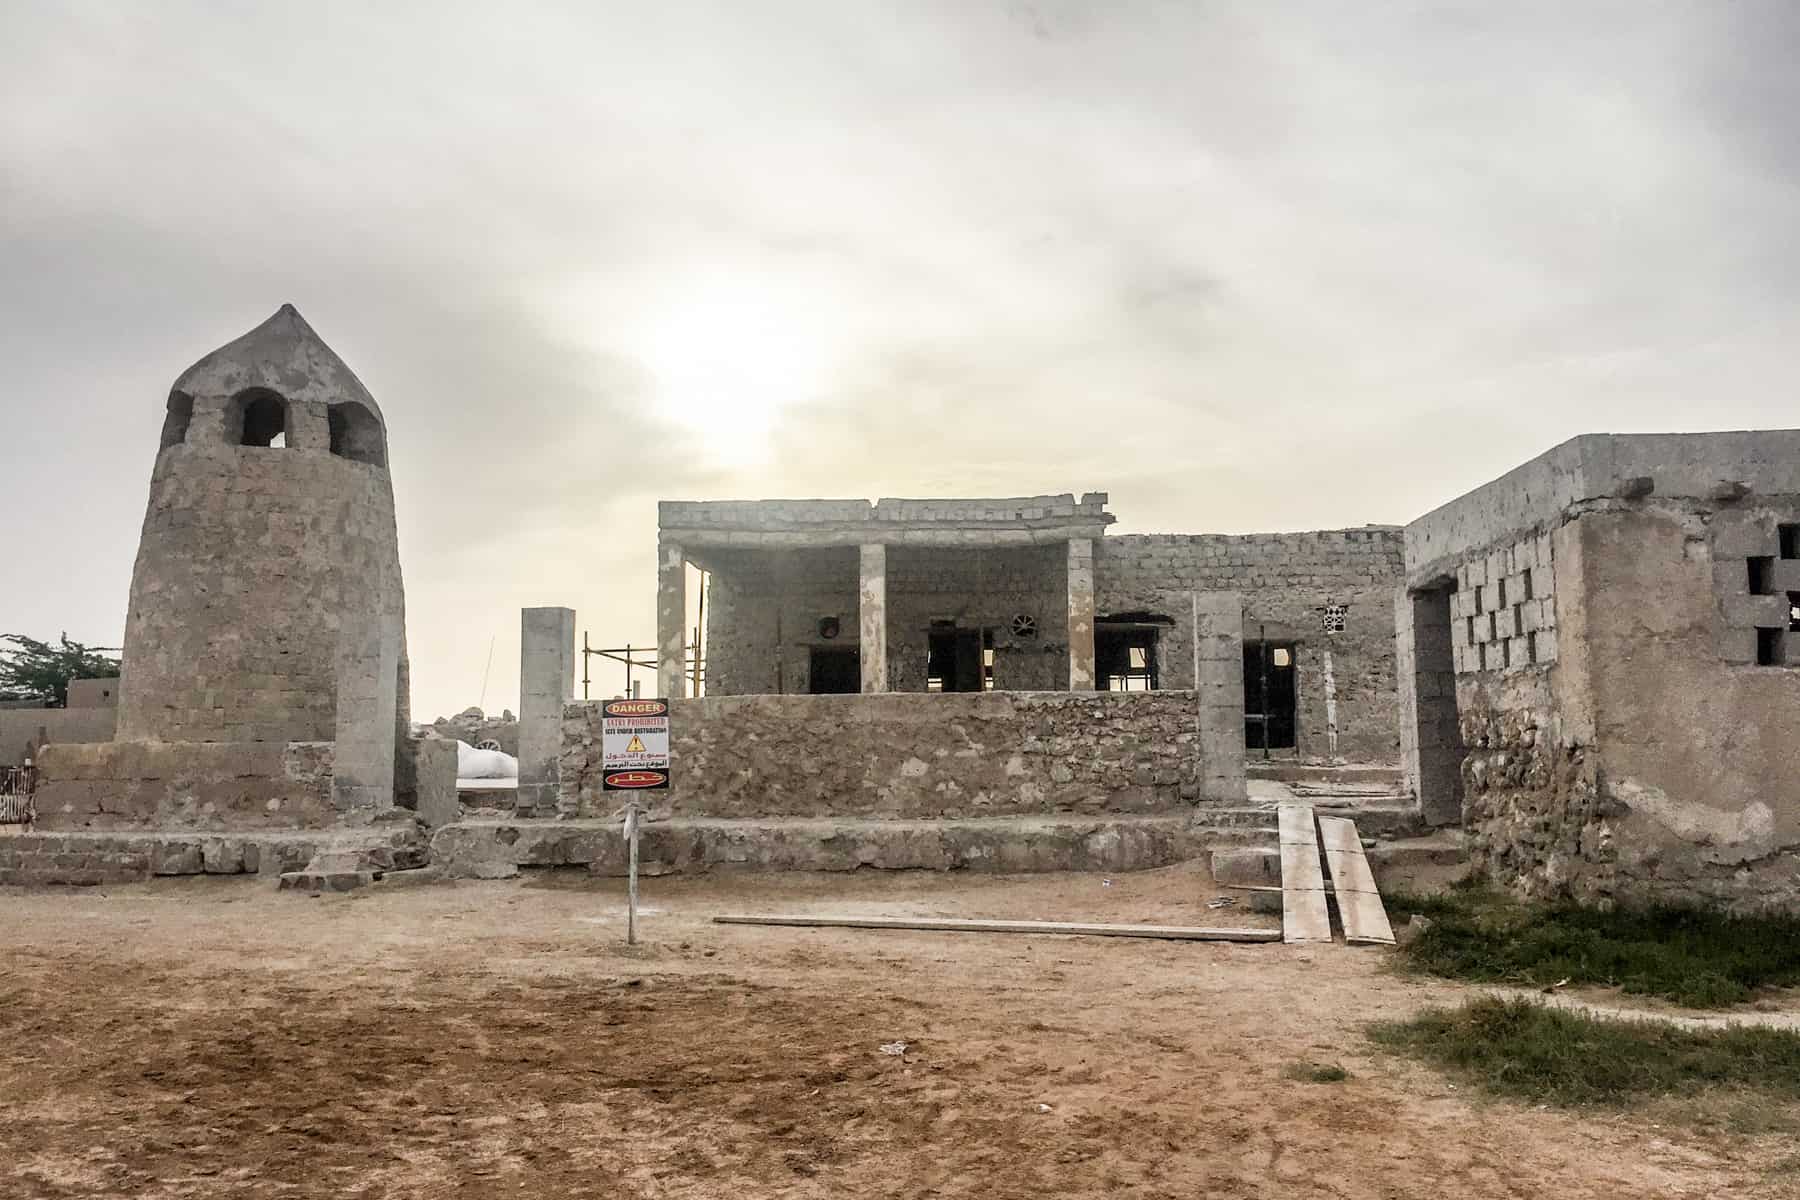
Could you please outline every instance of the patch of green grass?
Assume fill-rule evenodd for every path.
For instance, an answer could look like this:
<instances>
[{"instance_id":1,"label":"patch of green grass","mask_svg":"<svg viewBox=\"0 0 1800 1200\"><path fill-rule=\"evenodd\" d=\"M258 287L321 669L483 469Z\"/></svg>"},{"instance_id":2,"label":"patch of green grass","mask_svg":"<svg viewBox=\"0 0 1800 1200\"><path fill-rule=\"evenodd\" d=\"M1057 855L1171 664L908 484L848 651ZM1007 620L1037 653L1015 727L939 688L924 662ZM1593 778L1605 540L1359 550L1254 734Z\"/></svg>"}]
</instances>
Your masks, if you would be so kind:
<instances>
[{"instance_id":1,"label":"patch of green grass","mask_svg":"<svg viewBox=\"0 0 1800 1200\"><path fill-rule=\"evenodd\" d=\"M1757 988L1800 985L1800 918L1770 916L1740 917L1704 910L1666 906L1605 912L1566 904L1532 905L1480 888L1458 888L1438 897L1385 896L1396 926L1416 913L1429 918L1430 926L1401 950L1403 961L1412 968L1443 977L1483 982L1546 986L1562 982L1616 986L1629 993L1659 996L1690 1007L1721 1007L1746 1001Z\"/></svg>"},{"instance_id":2,"label":"patch of green grass","mask_svg":"<svg viewBox=\"0 0 1800 1200\"><path fill-rule=\"evenodd\" d=\"M1689 1097L1701 1092L1745 1091L1781 1101L1800 1100L1800 1033L1765 1028L1739 1027L1716 1030L1689 1030L1654 1021L1603 1019L1526 1000L1481 998L1456 1009L1431 1010L1410 1021L1372 1025L1370 1035L1378 1043L1433 1063L1493 1094L1566 1106L1617 1105L1660 1097Z\"/></svg>"},{"instance_id":3,"label":"patch of green grass","mask_svg":"<svg viewBox=\"0 0 1800 1200\"><path fill-rule=\"evenodd\" d=\"M1318 1084L1343 1082L1350 1077L1350 1073L1340 1065L1305 1062L1296 1062L1288 1066L1283 1073L1284 1077L1293 1080Z\"/></svg>"}]
</instances>

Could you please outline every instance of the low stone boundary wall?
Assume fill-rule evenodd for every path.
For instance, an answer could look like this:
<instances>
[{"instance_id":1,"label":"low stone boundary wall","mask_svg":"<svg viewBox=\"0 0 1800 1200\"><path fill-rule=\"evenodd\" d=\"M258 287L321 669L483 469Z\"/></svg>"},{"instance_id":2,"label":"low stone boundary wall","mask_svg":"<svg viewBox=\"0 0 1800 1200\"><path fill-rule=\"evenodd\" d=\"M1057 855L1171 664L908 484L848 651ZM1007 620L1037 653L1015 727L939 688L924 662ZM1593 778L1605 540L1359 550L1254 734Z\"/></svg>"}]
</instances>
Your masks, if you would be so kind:
<instances>
[{"instance_id":1,"label":"low stone boundary wall","mask_svg":"<svg viewBox=\"0 0 1800 1200\"><path fill-rule=\"evenodd\" d=\"M757 822L722 819L679 819L646 822L640 835L640 872L651 875L729 869L838 871L862 868L1018 872L1095 870L1124 871L1166 866L1195 857L1207 847L1206 835L1183 816L1121 816L1113 817L1023 817L953 821L795 819ZM438 829L432 837L431 860L453 878L506 878L523 868L583 866L596 875L625 875L629 857L618 820L486 821L468 820Z\"/></svg>"},{"instance_id":2,"label":"low stone boundary wall","mask_svg":"<svg viewBox=\"0 0 1800 1200\"><path fill-rule=\"evenodd\" d=\"M106 832L21 833L0 837L0 885L92 885L137 882L163 876L255 874L265 878L303 869L321 849L386 849L398 864L415 865L424 858L411 820L386 827L351 831L276 832L249 834Z\"/></svg>"},{"instance_id":3,"label":"low stone boundary wall","mask_svg":"<svg viewBox=\"0 0 1800 1200\"><path fill-rule=\"evenodd\" d=\"M58 744L45 747L38 763L36 831L160 829L254 830L324 828L344 819L332 802L333 743L224 742L216 743L126 741L89 744Z\"/></svg>"},{"instance_id":4,"label":"low stone boundary wall","mask_svg":"<svg viewBox=\"0 0 1800 1200\"><path fill-rule=\"evenodd\" d=\"M1204 774L1198 694L1192 690L1142 693L1011 692L940 694L737 696L675 701L672 707L673 788L644 797L657 812L681 817L744 818L769 816L952 819L1064 814L1187 813L1202 797ZM604 817L623 799L601 791L601 701L571 703L564 710L559 812L566 817Z\"/></svg>"}]
</instances>

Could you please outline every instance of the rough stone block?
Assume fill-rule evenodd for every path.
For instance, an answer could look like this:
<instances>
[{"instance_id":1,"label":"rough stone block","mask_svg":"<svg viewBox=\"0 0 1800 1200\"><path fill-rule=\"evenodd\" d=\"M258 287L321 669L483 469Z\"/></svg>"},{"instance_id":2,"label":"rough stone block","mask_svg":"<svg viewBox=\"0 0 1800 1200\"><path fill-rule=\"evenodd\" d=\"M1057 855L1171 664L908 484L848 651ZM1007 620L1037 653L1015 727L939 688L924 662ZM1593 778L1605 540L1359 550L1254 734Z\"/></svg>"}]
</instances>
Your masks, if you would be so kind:
<instances>
[{"instance_id":1,"label":"rough stone block","mask_svg":"<svg viewBox=\"0 0 1800 1200\"><path fill-rule=\"evenodd\" d=\"M1212 870L1214 881L1220 885L1279 886L1281 882L1281 860L1279 850L1256 847L1238 847L1216 850L1212 854Z\"/></svg>"}]
</instances>

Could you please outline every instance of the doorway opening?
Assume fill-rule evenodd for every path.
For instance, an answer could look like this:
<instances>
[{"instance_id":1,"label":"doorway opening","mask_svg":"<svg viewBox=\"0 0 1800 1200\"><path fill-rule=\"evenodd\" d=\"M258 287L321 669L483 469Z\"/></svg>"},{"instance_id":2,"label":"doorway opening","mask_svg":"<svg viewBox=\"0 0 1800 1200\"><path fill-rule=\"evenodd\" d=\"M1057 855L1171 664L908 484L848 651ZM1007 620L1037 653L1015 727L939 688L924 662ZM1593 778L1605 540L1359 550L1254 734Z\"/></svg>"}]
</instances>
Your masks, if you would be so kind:
<instances>
[{"instance_id":1,"label":"doorway opening","mask_svg":"<svg viewBox=\"0 0 1800 1200\"><path fill-rule=\"evenodd\" d=\"M860 654L856 647L814 647L809 650L809 692L813 694L855 694L861 691Z\"/></svg>"},{"instance_id":2,"label":"doorway opening","mask_svg":"<svg viewBox=\"0 0 1800 1200\"><path fill-rule=\"evenodd\" d=\"M1160 687L1158 657L1159 626L1145 623L1101 621L1095 624L1096 690L1122 692L1152 691Z\"/></svg>"},{"instance_id":3,"label":"doorway opening","mask_svg":"<svg viewBox=\"0 0 1800 1200\"><path fill-rule=\"evenodd\" d=\"M927 672L926 691L931 692L969 692L993 690L995 661L994 636L992 629L961 629L948 622L934 622L928 634Z\"/></svg>"},{"instance_id":4,"label":"doorway opening","mask_svg":"<svg viewBox=\"0 0 1800 1200\"><path fill-rule=\"evenodd\" d=\"M1296 747L1296 719L1297 699L1294 643L1254 640L1243 643L1246 748L1264 750Z\"/></svg>"}]
</instances>

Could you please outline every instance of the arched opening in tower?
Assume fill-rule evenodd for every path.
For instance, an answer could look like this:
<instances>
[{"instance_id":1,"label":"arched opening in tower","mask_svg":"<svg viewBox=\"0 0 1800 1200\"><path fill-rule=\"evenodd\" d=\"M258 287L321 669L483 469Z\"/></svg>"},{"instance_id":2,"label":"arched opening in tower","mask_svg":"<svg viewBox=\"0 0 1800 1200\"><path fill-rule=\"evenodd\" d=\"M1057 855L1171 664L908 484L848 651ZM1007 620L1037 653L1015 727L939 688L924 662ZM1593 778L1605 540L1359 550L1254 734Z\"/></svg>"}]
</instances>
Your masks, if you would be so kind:
<instances>
[{"instance_id":1,"label":"arched opening in tower","mask_svg":"<svg viewBox=\"0 0 1800 1200\"><path fill-rule=\"evenodd\" d=\"M329 448L332 454L379 467L385 467L385 450L380 422L367 407L358 402L348 401L328 406Z\"/></svg>"},{"instance_id":2,"label":"arched opening in tower","mask_svg":"<svg viewBox=\"0 0 1800 1200\"><path fill-rule=\"evenodd\" d=\"M181 444L185 441L192 415L194 402L192 396L176 389L169 395L166 416L161 439L161 449Z\"/></svg>"},{"instance_id":3,"label":"arched opening in tower","mask_svg":"<svg viewBox=\"0 0 1800 1200\"><path fill-rule=\"evenodd\" d=\"M285 447L287 431L287 403L277 392L263 388L251 388L237 394L232 400L239 424L238 445L257 447Z\"/></svg>"}]
</instances>

